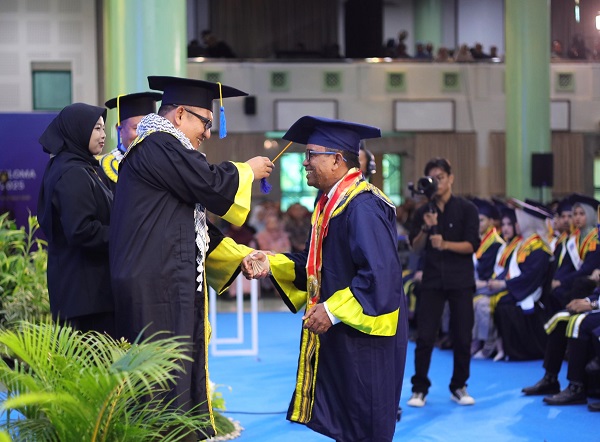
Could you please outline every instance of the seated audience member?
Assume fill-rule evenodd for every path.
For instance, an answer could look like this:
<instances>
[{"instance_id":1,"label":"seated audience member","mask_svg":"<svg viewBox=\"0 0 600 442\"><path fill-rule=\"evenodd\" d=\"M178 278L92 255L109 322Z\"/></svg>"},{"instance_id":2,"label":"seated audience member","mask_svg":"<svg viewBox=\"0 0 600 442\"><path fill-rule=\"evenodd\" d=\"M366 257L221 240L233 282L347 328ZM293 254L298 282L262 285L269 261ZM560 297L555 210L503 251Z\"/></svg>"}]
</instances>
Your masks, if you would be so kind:
<instances>
[{"instance_id":1,"label":"seated audience member","mask_svg":"<svg viewBox=\"0 0 600 442\"><path fill-rule=\"evenodd\" d=\"M497 230L494 224L499 217L498 211L492 203L482 199L476 198L472 200L477 207L479 212L479 232L481 241L479 247L474 255L476 288L477 290L486 288L488 281L493 275L496 256L499 249L504 243Z\"/></svg>"},{"instance_id":2,"label":"seated audience member","mask_svg":"<svg viewBox=\"0 0 600 442\"><path fill-rule=\"evenodd\" d=\"M456 63L457 62L473 62L474 60L472 55L469 49L468 45L464 44L462 45L461 45L455 58Z\"/></svg>"},{"instance_id":3,"label":"seated audience member","mask_svg":"<svg viewBox=\"0 0 600 442\"><path fill-rule=\"evenodd\" d=\"M483 47L481 43L476 43L474 47L470 49L470 51L473 57L473 59L478 60L486 60L492 58L491 56L483 51Z\"/></svg>"},{"instance_id":4,"label":"seated audience member","mask_svg":"<svg viewBox=\"0 0 600 442\"><path fill-rule=\"evenodd\" d=\"M506 357L510 360L528 360L542 358L546 339L543 327L546 314L540 303L549 275L551 252L544 240L547 226L546 219L552 218L552 213L539 204L535 205L513 199L517 224L517 232L522 238L507 265L507 273L504 280L496 279L489 282L488 287L493 292L501 291L496 296L497 303L494 309L494 318Z\"/></svg>"},{"instance_id":5,"label":"seated audience member","mask_svg":"<svg viewBox=\"0 0 600 442\"><path fill-rule=\"evenodd\" d=\"M291 252L292 246L288 234L284 229L283 220L282 222L281 217L275 214L270 214L265 217L265 229L255 234L256 244L258 249L268 251L275 253L287 253ZM272 292L274 288L270 279L266 278L260 281L261 285L262 295L266 292Z\"/></svg>"},{"instance_id":6,"label":"seated audience member","mask_svg":"<svg viewBox=\"0 0 600 442\"><path fill-rule=\"evenodd\" d=\"M567 378L569 382L568 386L558 393L544 398L545 403L551 405L562 405L587 404L586 366L592 349L593 331L600 326L600 312L598 302L598 297L600 289L596 289L590 297L583 299L576 299L570 302L566 313L571 314L566 327L568 343L568 365Z\"/></svg>"},{"instance_id":7,"label":"seated audience member","mask_svg":"<svg viewBox=\"0 0 600 442\"><path fill-rule=\"evenodd\" d=\"M551 285L552 290L549 296L544 300L550 314L563 310L572 299L584 297L592 291L595 285L588 278L594 269L600 268L600 250L597 246L598 238L596 225L597 221L597 208L600 203L594 199L584 195L574 194L569 197L572 204L572 218L574 230L569 237L562 252L558 255L554 274Z\"/></svg>"},{"instance_id":8,"label":"seated audience member","mask_svg":"<svg viewBox=\"0 0 600 442\"><path fill-rule=\"evenodd\" d=\"M550 244L552 250L555 257L555 262L557 262L559 257L565 253L566 253L566 242L572 230L572 204L569 198L565 198L557 203L556 210L553 222L554 237Z\"/></svg>"},{"instance_id":9,"label":"seated audience member","mask_svg":"<svg viewBox=\"0 0 600 442\"><path fill-rule=\"evenodd\" d=\"M224 41L220 40L209 30L202 31L202 38L205 45L205 56L211 58L235 58L236 56L230 46Z\"/></svg>"},{"instance_id":10,"label":"seated audience member","mask_svg":"<svg viewBox=\"0 0 600 442\"><path fill-rule=\"evenodd\" d=\"M288 207L285 215L284 224L284 228L288 235L291 245L291 249L292 253L304 251L306 244L311 226L310 211L305 207L299 203L294 203Z\"/></svg>"},{"instance_id":11,"label":"seated audience member","mask_svg":"<svg viewBox=\"0 0 600 442\"><path fill-rule=\"evenodd\" d=\"M554 40L552 41L551 50L551 59L553 59L558 60L563 58L563 49L562 44L560 40Z\"/></svg>"},{"instance_id":12,"label":"seated audience member","mask_svg":"<svg viewBox=\"0 0 600 442\"><path fill-rule=\"evenodd\" d=\"M475 323L473 333L475 348L482 347L472 356L476 359L483 359L492 357L495 353L494 361L501 360L505 356L502 345L502 341L498 334L493 318L494 310L499 298L507 292L502 288L492 290L493 282L506 280L509 263L522 238L516 231L516 216L513 209L506 208L502 210L501 223L502 238L505 242L498 250L492 279L488 283L485 289L480 289L474 300L474 309ZM503 287L505 284L496 284Z\"/></svg>"}]
</instances>

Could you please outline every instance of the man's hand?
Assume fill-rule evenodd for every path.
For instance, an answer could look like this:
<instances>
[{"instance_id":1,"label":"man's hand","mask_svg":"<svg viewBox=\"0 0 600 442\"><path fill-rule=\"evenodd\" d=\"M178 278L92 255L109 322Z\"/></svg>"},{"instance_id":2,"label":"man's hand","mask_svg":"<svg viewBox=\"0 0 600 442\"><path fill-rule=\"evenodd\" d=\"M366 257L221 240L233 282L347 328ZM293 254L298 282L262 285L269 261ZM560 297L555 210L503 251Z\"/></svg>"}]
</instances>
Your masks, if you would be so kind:
<instances>
[{"instance_id":1,"label":"man's hand","mask_svg":"<svg viewBox=\"0 0 600 442\"><path fill-rule=\"evenodd\" d=\"M554 280L554 278L551 282L551 288L552 290L556 289L556 288L561 286L561 282L558 280Z\"/></svg>"},{"instance_id":2,"label":"man's hand","mask_svg":"<svg viewBox=\"0 0 600 442\"><path fill-rule=\"evenodd\" d=\"M437 226L438 222L437 218L438 216L437 212L433 211L426 211L423 215L423 219L428 228L430 228L434 226Z\"/></svg>"},{"instance_id":3,"label":"man's hand","mask_svg":"<svg viewBox=\"0 0 600 442\"><path fill-rule=\"evenodd\" d=\"M270 264L266 254L273 254L269 252L255 250L244 258L240 265L242 273L247 279L262 279L267 277L270 272Z\"/></svg>"},{"instance_id":4,"label":"man's hand","mask_svg":"<svg viewBox=\"0 0 600 442\"><path fill-rule=\"evenodd\" d=\"M586 299L574 299L567 304L566 308L569 313L574 314L587 312L592 310L591 303Z\"/></svg>"},{"instance_id":5,"label":"man's hand","mask_svg":"<svg viewBox=\"0 0 600 442\"><path fill-rule=\"evenodd\" d=\"M319 303L313 307L308 310L302 318L304 322L303 327L316 334L322 334L326 332L332 325L328 315L323 304Z\"/></svg>"},{"instance_id":6,"label":"man's hand","mask_svg":"<svg viewBox=\"0 0 600 442\"><path fill-rule=\"evenodd\" d=\"M252 169L254 176L255 180L269 177L272 171L274 166L270 159L266 157L261 156L257 156L250 159L246 162Z\"/></svg>"},{"instance_id":7,"label":"man's hand","mask_svg":"<svg viewBox=\"0 0 600 442\"><path fill-rule=\"evenodd\" d=\"M436 234L434 235L430 235L429 238L431 242L432 247L439 250L444 250L445 248L445 242L440 234Z\"/></svg>"},{"instance_id":8,"label":"man's hand","mask_svg":"<svg viewBox=\"0 0 600 442\"><path fill-rule=\"evenodd\" d=\"M589 275L589 279L596 282L596 283L600 282L600 269L594 269L590 276Z\"/></svg>"}]
</instances>

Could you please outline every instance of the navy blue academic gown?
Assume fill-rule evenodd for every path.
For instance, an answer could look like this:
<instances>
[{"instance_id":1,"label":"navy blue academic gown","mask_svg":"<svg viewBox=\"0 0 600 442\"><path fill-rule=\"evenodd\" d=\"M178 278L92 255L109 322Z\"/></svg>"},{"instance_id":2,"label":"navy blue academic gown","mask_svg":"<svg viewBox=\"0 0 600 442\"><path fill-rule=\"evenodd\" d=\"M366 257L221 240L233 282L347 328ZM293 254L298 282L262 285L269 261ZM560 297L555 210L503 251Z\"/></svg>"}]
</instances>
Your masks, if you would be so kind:
<instances>
[{"instance_id":1,"label":"navy blue academic gown","mask_svg":"<svg viewBox=\"0 0 600 442\"><path fill-rule=\"evenodd\" d=\"M323 246L322 283L320 302L326 301L330 310L341 322L334 325L325 333L317 336L303 328L296 385L287 416L289 420L306 424L311 429L340 441L391 441L393 437L404 372L407 343L407 309L402 283L402 272L396 245L395 208L371 191L373 187L363 182L355 193L335 210ZM306 302L306 250L302 253L269 256L274 282L284 301L293 312L299 311ZM314 355L306 345L307 339L316 337L317 346Z\"/></svg>"}]
</instances>

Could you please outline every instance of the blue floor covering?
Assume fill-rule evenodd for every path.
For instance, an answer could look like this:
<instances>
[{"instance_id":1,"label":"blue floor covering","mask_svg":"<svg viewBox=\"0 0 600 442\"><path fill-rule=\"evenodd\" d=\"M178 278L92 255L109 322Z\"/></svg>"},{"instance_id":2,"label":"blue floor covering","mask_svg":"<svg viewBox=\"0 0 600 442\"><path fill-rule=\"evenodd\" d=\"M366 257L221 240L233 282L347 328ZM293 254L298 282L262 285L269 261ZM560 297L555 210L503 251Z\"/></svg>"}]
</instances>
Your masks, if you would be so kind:
<instances>
[{"instance_id":1,"label":"blue floor covering","mask_svg":"<svg viewBox=\"0 0 600 442\"><path fill-rule=\"evenodd\" d=\"M401 405L403 409L402 421L397 424L393 441L438 441L442 442L495 441L600 441L600 413L589 412L585 405L567 406L546 406L540 397L524 397L520 391L522 387L535 383L543 374L542 361L514 362L494 362L490 360L474 360L471 364L471 376L468 386L469 393L477 400L474 406L459 406L450 400L448 387L452 366L452 351L434 350L430 374L432 384L425 407L418 409L405 406L410 394L410 377L413 373L414 344L409 343ZM314 442L332 440L301 425L288 422L284 417L293 389L296 368L301 316L282 312L259 312L259 356L211 356L209 361L210 379L217 384L226 401L225 415L239 421L243 428L239 441L282 442ZM235 314L230 313L218 313L217 320L219 338L233 336L236 332ZM566 364L561 372L560 380L563 388L566 384ZM245 334L249 337L249 318L245 317ZM218 349L230 348L222 345Z\"/></svg>"}]
</instances>

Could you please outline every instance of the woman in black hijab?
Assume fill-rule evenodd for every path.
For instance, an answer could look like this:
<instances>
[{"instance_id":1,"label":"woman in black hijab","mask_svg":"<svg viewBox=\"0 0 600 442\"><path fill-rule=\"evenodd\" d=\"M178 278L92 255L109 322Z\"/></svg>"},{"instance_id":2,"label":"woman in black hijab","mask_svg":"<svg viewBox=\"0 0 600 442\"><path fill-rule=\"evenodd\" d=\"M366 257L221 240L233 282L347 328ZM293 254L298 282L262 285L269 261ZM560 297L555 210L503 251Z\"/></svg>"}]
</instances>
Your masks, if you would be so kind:
<instances>
[{"instance_id":1,"label":"woman in black hijab","mask_svg":"<svg viewBox=\"0 0 600 442\"><path fill-rule=\"evenodd\" d=\"M51 310L53 319L63 321L82 331L94 330L114 335L113 303L110 285L108 254L109 223L113 195L97 175L98 161L93 157L101 152L106 138L104 122L107 109L81 103L75 103L64 108L50 124L39 140L45 151L51 155L45 171L38 201L38 218L42 229L48 240L48 265L47 276Z\"/></svg>"}]
</instances>

